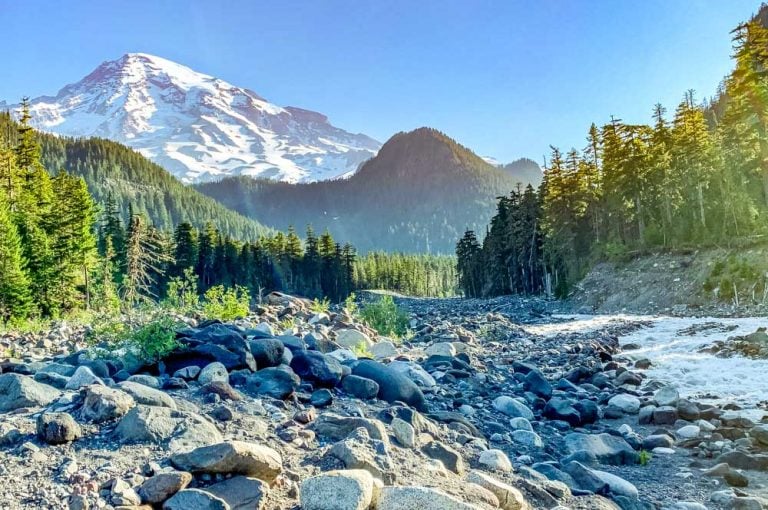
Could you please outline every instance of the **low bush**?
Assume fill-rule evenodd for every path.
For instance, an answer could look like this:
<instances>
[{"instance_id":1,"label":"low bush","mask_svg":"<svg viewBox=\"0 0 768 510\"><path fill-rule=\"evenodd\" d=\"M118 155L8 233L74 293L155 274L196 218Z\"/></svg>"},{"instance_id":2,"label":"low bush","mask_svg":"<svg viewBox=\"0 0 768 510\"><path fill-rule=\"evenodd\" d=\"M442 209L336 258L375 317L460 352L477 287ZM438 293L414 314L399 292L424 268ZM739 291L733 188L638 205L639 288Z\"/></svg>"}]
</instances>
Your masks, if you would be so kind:
<instances>
[{"instance_id":1,"label":"low bush","mask_svg":"<svg viewBox=\"0 0 768 510\"><path fill-rule=\"evenodd\" d=\"M211 319L218 319L224 321L233 320L247 316L250 310L250 296L248 291L245 287L237 286L233 288L228 288L221 285L212 287L205 292L202 310L204 317Z\"/></svg>"},{"instance_id":2,"label":"low bush","mask_svg":"<svg viewBox=\"0 0 768 510\"><path fill-rule=\"evenodd\" d=\"M370 303L363 307L360 313L361 317L366 324L377 331L380 335L389 336L395 338L401 338L407 335L408 331L408 317L406 313L398 307L391 296L384 295L378 301Z\"/></svg>"}]
</instances>

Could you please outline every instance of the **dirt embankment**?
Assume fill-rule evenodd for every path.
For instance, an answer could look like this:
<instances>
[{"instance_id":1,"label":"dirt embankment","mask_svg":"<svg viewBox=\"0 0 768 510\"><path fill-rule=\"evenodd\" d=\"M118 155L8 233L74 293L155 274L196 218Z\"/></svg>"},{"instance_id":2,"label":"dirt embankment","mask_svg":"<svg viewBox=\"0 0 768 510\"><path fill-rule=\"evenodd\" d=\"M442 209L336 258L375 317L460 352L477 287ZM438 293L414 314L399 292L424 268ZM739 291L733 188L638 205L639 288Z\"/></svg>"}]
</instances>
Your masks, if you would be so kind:
<instances>
[{"instance_id":1,"label":"dirt embankment","mask_svg":"<svg viewBox=\"0 0 768 510\"><path fill-rule=\"evenodd\" d=\"M712 249L670 253L650 254L619 262L602 262L596 265L574 289L566 304L569 311L587 313L614 313L618 312L686 315L708 314L718 316L736 316L765 314L768 310L768 245L736 249Z\"/></svg>"}]
</instances>

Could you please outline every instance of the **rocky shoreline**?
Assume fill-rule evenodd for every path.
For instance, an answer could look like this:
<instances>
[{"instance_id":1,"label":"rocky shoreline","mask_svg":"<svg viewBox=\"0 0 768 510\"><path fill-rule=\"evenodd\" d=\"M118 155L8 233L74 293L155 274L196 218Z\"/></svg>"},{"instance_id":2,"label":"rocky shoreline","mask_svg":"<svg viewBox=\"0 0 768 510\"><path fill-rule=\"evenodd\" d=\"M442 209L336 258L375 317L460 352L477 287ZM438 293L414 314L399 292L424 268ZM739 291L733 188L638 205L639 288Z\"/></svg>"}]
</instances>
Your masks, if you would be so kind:
<instances>
[{"instance_id":1,"label":"rocky shoreline","mask_svg":"<svg viewBox=\"0 0 768 510\"><path fill-rule=\"evenodd\" d=\"M454 300L401 299L400 303L410 312L413 336L401 343L384 338L341 310L311 313L309 301L274 293L250 317L230 323L187 319L188 327L177 331L182 347L158 364L144 366L129 358L92 357L78 330L66 329L37 337L0 339L14 358L0 361L0 508L239 509L365 510L432 509L768 509L768 425L751 422L736 411L682 399L675 389L645 377L649 360L632 360L620 351L617 336L642 326L639 322L618 321L592 332L570 332L547 336L533 334L521 325L550 324L553 304L536 299ZM284 331L287 318L295 325Z\"/></svg>"}]
</instances>

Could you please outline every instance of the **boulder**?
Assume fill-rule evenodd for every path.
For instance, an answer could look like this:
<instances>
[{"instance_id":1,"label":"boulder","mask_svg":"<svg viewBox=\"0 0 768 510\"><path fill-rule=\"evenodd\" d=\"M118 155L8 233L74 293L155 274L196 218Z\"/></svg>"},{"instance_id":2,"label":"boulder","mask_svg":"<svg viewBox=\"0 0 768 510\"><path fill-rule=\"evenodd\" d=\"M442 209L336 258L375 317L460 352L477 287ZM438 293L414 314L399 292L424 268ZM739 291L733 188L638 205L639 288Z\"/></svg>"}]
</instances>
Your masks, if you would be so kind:
<instances>
[{"instance_id":1,"label":"boulder","mask_svg":"<svg viewBox=\"0 0 768 510\"><path fill-rule=\"evenodd\" d=\"M288 367L272 367L261 369L247 377L245 391L253 396L260 396L265 395L276 399L283 400L288 398L293 395L300 385L301 381L298 375Z\"/></svg>"},{"instance_id":2,"label":"boulder","mask_svg":"<svg viewBox=\"0 0 768 510\"><path fill-rule=\"evenodd\" d=\"M527 392L529 391L537 396L547 400L552 397L553 389L551 385L539 370L532 370L524 377L524 386Z\"/></svg>"},{"instance_id":3,"label":"boulder","mask_svg":"<svg viewBox=\"0 0 768 510\"><path fill-rule=\"evenodd\" d=\"M278 452L266 446L240 441L230 441L197 448L189 452L173 454L170 459L172 464L179 469L195 473L207 473L240 474L255 477L270 483L282 472L282 459Z\"/></svg>"},{"instance_id":4,"label":"boulder","mask_svg":"<svg viewBox=\"0 0 768 510\"><path fill-rule=\"evenodd\" d=\"M367 470L355 470L329 471L304 480L301 484L299 497L302 510L367 510L372 503L374 490L374 479Z\"/></svg>"},{"instance_id":5,"label":"boulder","mask_svg":"<svg viewBox=\"0 0 768 510\"><path fill-rule=\"evenodd\" d=\"M515 443L523 444L530 447L536 448L540 448L544 446L543 442L541 438L537 433L527 430L521 429L512 431L510 435L512 439Z\"/></svg>"},{"instance_id":6,"label":"boulder","mask_svg":"<svg viewBox=\"0 0 768 510\"><path fill-rule=\"evenodd\" d=\"M114 433L119 440L124 443L151 443L166 446L172 451L180 451L223 441L221 434L214 424L201 416L188 412L175 410L164 407L137 405L119 421Z\"/></svg>"},{"instance_id":7,"label":"boulder","mask_svg":"<svg viewBox=\"0 0 768 510\"><path fill-rule=\"evenodd\" d=\"M162 384L158 378L150 375L142 374L138 374L129 376L126 380L127 381L136 383L156 389L162 389Z\"/></svg>"},{"instance_id":8,"label":"boulder","mask_svg":"<svg viewBox=\"0 0 768 510\"><path fill-rule=\"evenodd\" d=\"M639 495L637 488L629 482L613 474L602 471L591 469L576 461L573 461L564 466L564 470L571 476L579 488L597 494L604 494L607 492L615 496L622 496L636 500Z\"/></svg>"},{"instance_id":9,"label":"boulder","mask_svg":"<svg viewBox=\"0 0 768 510\"><path fill-rule=\"evenodd\" d=\"M388 486L381 489L376 509L383 510L480 510L480 507L464 502L437 489L416 486L404 487Z\"/></svg>"},{"instance_id":10,"label":"boulder","mask_svg":"<svg viewBox=\"0 0 768 510\"><path fill-rule=\"evenodd\" d=\"M336 343L343 348L353 350L358 347L362 346L369 350L374 344L370 338L365 333L352 329L342 329L337 331L336 332Z\"/></svg>"},{"instance_id":11,"label":"boulder","mask_svg":"<svg viewBox=\"0 0 768 510\"><path fill-rule=\"evenodd\" d=\"M573 406L574 402L570 400L558 397L555 397L548 401L543 410L543 416L549 419L564 421L575 427L580 425L582 421L581 415Z\"/></svg>"},{"instance_id":12,"label":"boulder","mask_svg":"<svg viewBox=\"0 0 768 510\"><path fill-rule=\"evenodd\" d=\"M380 479L387 483L394 483L396 479L396 470L388 451L387 443L370 437L365 429L361 428L356 430L345 439L334 444L326 454L341 461L346 469L362 469L367 471L376 478Z\"/></svg>"},{"instance_id":13,"label":"boulder","mask_svg":"<svg viewBox=\"0 0 768 510\"><path fill-rule=\"evenodd\" d=\"M341 440L346 438L353 432L359 428L363 428L371 438L388 443L388 435L384 424L377 420L360 417L346 417L330 413L324 413L319 416L313 425L316 435L334 440Z\"/></svg>"},{"instance_id":14,"label":"boulder","mask_svg":"<svg viewBox=\"0 0 768 510\"><path fill-rule=\"evenodd\" d=\"M497 449L490 449L482 452L479 457L478 463L492 470L507 472L512 471L512 465L506 454L502 451Z\"/></svg>"},{"instance_id":15,"label":"boulder","mask_svg":"<svg viewBox=\"0 0 768 510\"><path fill-rule=\"evenodd\" d=\"M666 448L671 448L674 444L674 439L668 435L664 434L657 434L653 435L650 435L645 438L642 443L644 449L648 450L652 450L659 447Z\"/></svg>"},{"instance_id":16,"label":"boulder","mask_svg":"<svg viewBox=\"0 0 768 510\"><path fill-rule=\"evenodd\" d=\"M618 465L623 464L633 464L637 462L638 455L623 438L605 433L599 434L584 434L575 432L566 435L564 439L567 452L571 454L582 451L586 452L588 456L593 457L601 463Z\"/></svg>"},{"instance_id":17,"label":"boulder","mask_svg":"<svg viewBox=\"0 0 768 510\"><path fill-rule=\"evenodd\" d=\"M639 398L629 394L618 394L608 400L608 405L615 407L627 414L638 414L641 404Z\"/></svg>"},{"instance_id":18,"label":"boulder","mask_svg":"<svg viewBox=\"0 0 768 510\"><path fill-rule=\"evenodd\" d=\"M189 337L193 340L183 339L190 343L196 344L193 350L210 354L218 361L224 364L227 370L233 370L245 368L255 371L257 367L250 349L249 343L241 333L232 327L222 324L212 324L202 329L197 330Z\"/></svg>"},{"instance_id":19,"label":"boulder","mask_svg":"<svg viewBox=\"0 0 768 510\"><path fill-rule=\"evenodd\" d=\"M431 388L437 385L437 383L432 375L415 362L394 360L386 366L390 369L403 375L412 381L418 386L422 388Z\"/></svg>"},{"instance_id":20,"label":"boulder","mask_svg":"<svg viewBox=\"0 0 768 510\"><path fill-rule=\"evenodd\" d=\"M530 420L534 420L534 414L528 407L517 399L507 396L500 396L493 400L493 405L495 409L510 417L521 417Z\"/></svg>"},{"instance_id":21,"label":"boulder","mask_svg":"<svg viewBox=\"0 0 768 510\"><path fill-rule=\"evenodd\" d=\"M11 373L0 375L0 412L6 412L21 408L30 407L46 406L59 397L60 391L53 387L36 382L32 377Z\"/></svg>"},{"instance_id":22,"label":"boulder","mask_svg":"<svg viewBox=\"0 0 768 510\"><path fill-rule=\"evenodd\" d=\"M134 398L129 394L123 391L113 388L97 385L88 386L84 393L83 404L81 410L81 416L83 420L99 423L119 418L123 416L136 405Z\"/></svg>"},{"instance_id":23,"label":"boulder","mask_svg":"<svg viewBox=\"0 0 768 510\"><path fill-rule=\"evenodd\" d=\"M175 471L158 473L144 481L139 487L137 491L142 503L153 504L157 504L161 503L189 485L193 478L189 472Z\"/></svg>"},{"instance_id":24,"label":"boulder","mask_svg":"<svg viewBox=\"0 0 768 510\"><path fill-rule=\"evenodd\" d=\"M339 384L343 373L341 364L335 359L322 353L315 351L300 351L294 353L290 366L293 370L303 381L307 381L317 386L332 388Z\"/></svg>"},{"instance_id":25,"label":"boulder","mask_svg":"<svg viewBox=\"0 0 768 510\"><path fill-rule=\"evenodd\" d=\"M399 401L412 406L420 411L426 411L426 402L423 393L413 381L401 373L391 369L387 366L379 362L365 359L360 361L355 364L352 370L352 374L372 380L379 384L378 398L387 402L392 403Z\"/></svg>"},{"instance_id":26,"label":"boulder","mask_svg":"<svg viewBox=\"0 0 768 510\"><path fill-rule=\"evenodd\" d=\"M67 383L65 389L70 390L77 390L84 386L95 384L103 385L103 381L93 373L89 367L85 366L79 366Z\"/></svg>"},{"instance_id":27,"label":"boulder","mask_svg":"<svg viewBox=\"0 0 768 510\"><path fill-rule=\"evenodd\" d=\"M270 367L276 367L281 364L285 347L281 341L275 338L264 338L250 341L249 345L256 364L259 369Z\"/></svg>"},{"instance_id":28,"label":"boulder","mask_svg":"<svg viewBox=\"0 0 768 510\"><path fill-rule=\"evenodd\" d=\"M177 409L176 403L172 397L163 391L156 389L135 382L125 381L117 384L118 388L131 395L137 403L148 406L165 407L172 409Z\"/></svg>"},{"instance_id":29,"label":"boulder","mask_svg":"<svg viewBox=\"0 0 768 510\"><path fill-rule=\"evenodd\" d=\"M394 357L398 355L398 351L393 342L389 341L380 341L371 346L370 351L376 360Z\"/></svg>"},{"instance_id":30,"label":"boulder","mask_svg":"<svg viewBox=\"0 0 768 510\"><path fill-rule=\"evenodd\" d=\"M67 443L76 440L82 436L82 431L80 426L69 414L62 412L46 412L38 416L36 425L38 438L46 443L54 445Z\"/></svg>"},{"instance_id":31,"label":"boulder","mask_svg":"<svg viewBox=\"0 0 768 510\"><path fill-rule=\"evenodd\" d=\"M677 421L678 417L677 408L670 406L664 406L660 407L656 407L653 412L653 423L659 425L673 425Z\"/></svg>"},{"instance_id":32,"label":"boulder","mask_svg":"<svg viewBox=\"0 0 768 510\"><path fill-rule=\"evenodd\" d=\"M326 407L332 403L334 399L333 393L329 390L325 388L321 388L313 392L310 397L310 404L318 408Z\"/></svg>"},{"instance_id":33,"label":"boulder","mask_svg":"<svg viewBox=\"0 0 768 510\"><path fill-rule=\"evenodd\" d=\"M413 448L416 444L416 432L413 426L409 423L397 417L394 417L390 425L394 435L398 442L403 446L407 448Z\"/></svg>"},{"instance_id":34,"label":"boulder","mask_svg":"<svg viewBox=\"0 0 768 510\"><path fill-rule=\"evenodd\" d=\"M236 476L212 485L205 488L206 491L223 500L231 510L260 510L265 508L266 500L269 489L268 484L263 481L256 478L243 476Z\"/></svg>"},{"instance_id":35,"label":"boulder","mask_svg":"<svg viewBox=\"0 0 768 510\"><path fill-rule=\"evenodd\" d=\"M732 468L748 470L768 471L768 455L764 454L750 454L738 451L731 451L720 455L715 460L716 463L726 463Z\"/></svg>"},{"instance_id":36,"label":"boulder","mask_svg":"<svg viewBox=\"0 0 768 510\"><path fill-rule=\"evenodd\" d=\"M759 444L764 446L768 446L768 425L759 425L754 427L750 431L750 436Z\"/></svg>"},{"instance_id":37,"label":"boulder","mask_svg":"<svg viewBox=\"0 0 768 510\"><path fill-rule=\"evenodd\" d=\"M214 362L205 366L200 372L197 378L199 384L203 386L213 382L229 382L229 374L225 366L219 362Z\"/></svg>"},{"instance_id":38,"label":"boulder","mask_svg":"<svg viewBox=\"0 0 768 510\"><path fill-rule=\"evenodd\" d=\"M163 510L230 510L229 505L223 500L206 491L198 489L183 489L166 501L162 506Z\"/></svg>"},{"instance_id":39,"label":"boulder","mask_svg":"<svg viewBox=\"0 0 768 510\"><path fill-rule=\"evenodd\" d=\"M432 441L421 447L421 451L429 457L433 459L438 460L448 469L456 474L463 475L465 471L465 464L461 454L452 448L438 441Z\"/></svg>"},{"instance_id":40,"label":"boulder","mask_svg":"<svg viewBox=\"0 0 768 510\"><path fill-rule=\"evenodd\" d=\"M679 392L672 386L668 385L661 388L654 393L653 399L654 403L658 406L676 406L679 400Z\"/></svg>"},{"instance_id":41,"label":"boulder","mask_svg":"<svg viewBox=\"0 0 768 510\"><path fill-rule=\"evenodd\" d=\"M355 397L366 400L368 399L375 398L379 391L379 384L376 382L370 379L354 375L347 375L342 380L342 389L347 393Z\"/></svg>"},{"instance_id":42,"label":"boulder","mask_svg":"<svg viewBox=\"0 0 768 510\"><path fill-rule=\"evenodd\" d=\"M499 506L502 510L526 510L530 508L521 492L517 489L509 485L478 471L471 471L467 477L467 481L478 485L490 491L498 498Z\"/></svg>"},{"instance_id":43,"label":"boulder","mask_svg":"<svg viewBox=\"0 0 768 510\"><path fill-rule=\"evenodd\" d=\"M438 342L431 345L425 349L425 353L429 356L445 356L452 357L457 354L456 348L454 346L451 342Z\"/></svg>"}]
</instances>

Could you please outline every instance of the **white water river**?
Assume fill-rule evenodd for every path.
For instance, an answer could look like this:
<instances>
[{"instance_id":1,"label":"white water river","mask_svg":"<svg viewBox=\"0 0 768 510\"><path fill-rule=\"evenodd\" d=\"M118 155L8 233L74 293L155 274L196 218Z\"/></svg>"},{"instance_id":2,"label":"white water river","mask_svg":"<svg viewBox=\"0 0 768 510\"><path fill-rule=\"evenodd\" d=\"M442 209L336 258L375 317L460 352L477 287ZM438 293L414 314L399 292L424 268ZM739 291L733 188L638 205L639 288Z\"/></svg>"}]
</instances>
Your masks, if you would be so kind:
<instances>
[{"instance_id":1,"label":"white water river","mask_svg":"<svg viewBox=\"0 0 768 510\"><path fill-rule=\"evenodd\" d=\"M624 355L633 359L649 358L653 366L644 372L648 377L676 386L682 396L720 404L732 402L747 408L756 408L757 404L768 402L768 360L756 360L743 357L721 358L698 350L717 341L754 332L759 327L768 326L768 318L744 318L726 319L706 317L702 318L684 318L656 316L613 315L589 316L577 315L573 316L557 316L558 319L570 319L566 322L527 326L529 332L547 336L567 332L584 332L593 331L617 321L650 322L650 326L641 328L619 338L622 346L630 343L640 345L639 349L625 351ZM719 327L705 328L704 324L717 324ZM697 330L692 333L684 331L692 327ZM755 411L756 418L763 413Z\"/></svg>"}]
</instances>

